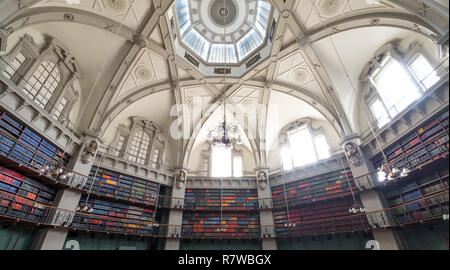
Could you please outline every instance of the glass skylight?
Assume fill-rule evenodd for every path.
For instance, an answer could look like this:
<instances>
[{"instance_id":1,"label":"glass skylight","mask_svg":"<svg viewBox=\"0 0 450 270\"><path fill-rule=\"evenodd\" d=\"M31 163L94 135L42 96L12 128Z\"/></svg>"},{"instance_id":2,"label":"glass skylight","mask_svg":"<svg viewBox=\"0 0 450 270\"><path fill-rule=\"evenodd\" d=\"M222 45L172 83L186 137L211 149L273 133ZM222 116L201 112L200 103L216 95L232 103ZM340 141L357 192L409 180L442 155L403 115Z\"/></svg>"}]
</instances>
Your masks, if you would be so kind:
<instances>
[{"instance_id":1,"label":"glass skylight","mask_svg":"<svg viewBox=\"0 0 450 270\"><path fill-rule=\"evenodd\" d=\"M209 58L209 62L214 63L237 63L235 48L233 44L212 44Z\"/></svg>"},{"instance_id":2,"label":"glass skylight","mask_svg":"<svg viewBox=\"0 0 450 270\"><path fill-rule=\"evenodd\" d=\"M201 35L194 29L190 30L182 41L189 47L198 55L205 60L207 60L208 48L210 47L210 43Z\"/></svg>"},{"instance_id":3,"label":"glass skylight","mask_svg":"<svg viewBox=\"0 0 450 270\"><path fill-rule=\"evenodd\" d=\"M213 63L236 64L242 61L253 53L265 42L269 25L272 6L267 0L260 0L257 1L253 11L256 11L255 15L250 17L243 25L247 25L247 29L241 30L236 30L225 38L216 32L209 32L207 24L203 24L202 19L196 18L196 13L192 13L190 0L178 0L175 5L178 27L181 41L194 53L206 62ZM219 38L223 41L218 42ZM235 43L231 43L233 39Z\"/></svg>"},{"instance_id":4,"label":"glass skylight","mask_svg":"<svg viewBox=\"0 0 450 270\"><path fill-rule=\"evenodd\" d=\"M237 43L239 58L241 60L246 57L251 53L264 42L261 36L253 29Z\"/></svg>"},{"instance_id":5,"label":"glass skylight","mask_svg":"<svg viewBox=\"0 0 450 270\"><path fill-rule=\"evenodd\" d=\"M188 0L178 0L176 3L176 7L178 20L179 30L181 35L183 35L187 29L191 26L191 21Z\"/></svg>"}]
</instances>

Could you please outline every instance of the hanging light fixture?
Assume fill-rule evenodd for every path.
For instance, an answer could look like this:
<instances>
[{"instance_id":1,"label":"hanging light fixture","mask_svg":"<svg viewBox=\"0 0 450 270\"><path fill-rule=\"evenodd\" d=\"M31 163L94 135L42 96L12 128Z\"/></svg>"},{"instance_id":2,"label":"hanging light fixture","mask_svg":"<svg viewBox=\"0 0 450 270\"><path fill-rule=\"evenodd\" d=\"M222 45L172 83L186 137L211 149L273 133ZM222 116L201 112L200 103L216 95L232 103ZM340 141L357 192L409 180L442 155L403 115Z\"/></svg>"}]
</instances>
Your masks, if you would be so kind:
<instances>
[{"instance_id":1,"label":"hanging light fixture","mask_svg":"<svg viewBox=\"0 0 450 270\"><path fill-rule=\"evenodd\" d=\"M210 131L207 136L208 141L214 146L223 145L228 149L233 147L233 141L240 146L243 142L242 137L239 130L239 126L231 124L226 122L226 98L224 98L224 109L223 122L218 125L215 129Z\"/></svg>"},{"instance_id":2,"label":"hanging light fixture","mask_svg":"<svg viewBox=\"0 0 450 270\"><path fill-rule=\"evenodd\" d=\"M210 143L214 146L223 145L228 149L233 147L234 142L240 146L243 142L242 137L239 130L239 127L230 123L227 123L226 114L226 96L224 96L223 101L223 121L215 128L208 133L207 138ZM226 41L227 30L226 25L224 28L224 37ZM225 62L226 56L226 50L223 50L223 58ZM225 71L223 80L226 85L226 73ZM226 10L226 3L224 2L223 10ZM224 16L224 24L225 22L226 16Z\"/></svg>"}]
</instances>

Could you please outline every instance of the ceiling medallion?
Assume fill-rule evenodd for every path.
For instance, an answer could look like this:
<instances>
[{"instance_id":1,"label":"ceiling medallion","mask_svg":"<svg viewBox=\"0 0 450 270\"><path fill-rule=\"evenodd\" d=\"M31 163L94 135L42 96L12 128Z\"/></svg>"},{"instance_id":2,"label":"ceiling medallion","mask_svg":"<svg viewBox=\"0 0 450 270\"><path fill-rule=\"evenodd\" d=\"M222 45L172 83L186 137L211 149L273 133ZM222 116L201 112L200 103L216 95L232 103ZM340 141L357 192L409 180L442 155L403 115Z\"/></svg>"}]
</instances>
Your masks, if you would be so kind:
<instances>
[{"instance_id":1,"label":"ceiling medallion","mask_svg":"<svg viewBox=\"0 0 450 270\"><path fill-rule=\"evenodd\" d=\"M137 69L136 74L136 75L139 79L144 81L149 80L153 77L153 73L152 72L149 68L145 67L141 67Z\"/></svg>"},{"instance_id":2,"label":"ceiling medallion","mask_svg":"<svg viewBox=\"0 0 450 270\"><path fill-rule=\"evenodd\" d=\"M214 0L210 5L209 11L209 15L212 21L219 26L223 27L231 25L235 20L237 17L238 10L237 5L234 1L235 0Z\"/></svg>"},{"instance_id":3,"label":"ceiling medallion","mask_svg":"<svg viewBox=\"0 0 450 270\"><path fill-rule=\"evenodd\" d=\"M304 69L300 69L296 71L294 75L297 81L301 83L305 82L308 79L309 75L308 71Z\"/></svg>"},{"instance_id":4,"label":"ceiling medallion","mask_svg":"<svg viewBox=\"0 0 450 270\"><path fill-rule=\"evenodd\" d=\"M322 1L319 7L320 13L325 16L333 16L337 15L340 11L343 5L343 1L339 0L322 0Z\"/></svg>"},{"instance_id":5,"label":"ceiling medallion","mask_svg":"<svg viewBox=\"0 0 450 270\"><path fill-rule=\"evenodd\" d=\"M105 6L110 9L117 12L121 12L125 10L126 6L126 1L124 0L106 0L105 2Z\"/></svg>"}]
</instances>

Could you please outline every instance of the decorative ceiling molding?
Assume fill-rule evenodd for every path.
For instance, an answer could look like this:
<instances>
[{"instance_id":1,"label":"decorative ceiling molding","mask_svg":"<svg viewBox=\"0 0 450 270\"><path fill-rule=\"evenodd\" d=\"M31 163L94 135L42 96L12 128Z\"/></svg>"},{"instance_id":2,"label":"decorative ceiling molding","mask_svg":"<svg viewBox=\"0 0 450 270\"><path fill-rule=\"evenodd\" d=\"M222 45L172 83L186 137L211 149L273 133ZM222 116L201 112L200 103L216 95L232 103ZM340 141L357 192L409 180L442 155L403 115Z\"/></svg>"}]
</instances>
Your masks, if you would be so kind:
<instances>
[{"instance_id":1,"label":"decorative ceiling molding","mask_svg":"<svg viewBox=\"0 0 450 270\"><path fill-rule=\"evenodd\" d=\"M50 22L68 22L89 25L103 30L108 32L115 33L120 29L118 33L120 36L128 40L133 41L133 37L137 34L137 31L127 26L120 26L120 23L112 19L93 12L67 7L40 7L36 8L30 8L21 12L6 23L5 27L14 31L16 31L28 26L32 26L36 24Z\"/></svg>"},{"instance_id":2,"label":"decorative ceiling molding","mask_svg":"<svg viewBox=\"0 0 450 270\"><path fill-rule=\"evenodd\" d=\"M428 37L432 34L437 34L436 29L415 15L391 10L387 10L385 11L367 13L358 13L352 14L343 18L339 18L335 20L330 20L324 25L315 27L309 30L307 35L306 35L310 43L314 43L332 35L355 29L366 27L378 27L383 26L404 29L422 34Z\"/></svg>"}]
</instances>

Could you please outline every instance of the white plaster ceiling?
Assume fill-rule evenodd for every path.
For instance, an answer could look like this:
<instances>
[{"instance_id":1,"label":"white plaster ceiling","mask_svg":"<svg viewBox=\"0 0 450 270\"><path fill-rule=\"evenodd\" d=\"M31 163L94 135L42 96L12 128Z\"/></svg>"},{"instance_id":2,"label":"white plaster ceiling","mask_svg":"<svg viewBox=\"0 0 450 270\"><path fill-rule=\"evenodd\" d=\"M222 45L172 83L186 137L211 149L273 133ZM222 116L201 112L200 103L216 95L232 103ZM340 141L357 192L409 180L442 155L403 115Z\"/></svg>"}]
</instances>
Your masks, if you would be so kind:
<instances>
[{"instance_id":1,"label":"white plaster ceiling","mask_svg":"<svg viewBox=\"0 0 450 270\"><path fill-rule=\"evenodd\" d=\"M397 39L404 39L406 38L423 40L422 36L407 30L388 27L367 27L339 33L333 36L332 39L350 77L351 81L348 79L330 38L326 38L312 45L313 49L330 77L339 96L343 107L354 129L358 129L358 120L354 112L355 108L355 91L358 92L360 87L359 79L364 67L374 55L374 53L384 45ZM358 39L360 42L353 42ZM364 36L363 40L360 39Z\"/></svg>"},{"instance_id":2,"label":"white plaster ceiling","mask_svg":"<svg viewBox=\"0 0 450 270\"><path fill-rule=\"evenodd\" d=\"M76 1L60 0L44 0L37 3L32 7L68 7L82 10L96 13L121 23L133 29L137 29L150 7L149 0L80 0L78 5Z\"/></svg>"},{"instance_id":3,"label":"white plaster ceiling","mask_svg":"<svg viewBox=\"0 0 450 270\"><path fill-rule=\"evenodd\" d=\"M115 96L112 101L111 105L121 101L126 96L133 92L133 90L138 90L144 86L150 84L154 84L170 80L169 75L167 61L160 56L146 48L144 48L130 65L126 74L119 86Z\"/></svg>"},{"instance_id":4,"label":"white plaster ceiling","mask_svg":"<svg viewBox=\"0 0 450 270\"><path fill-rule=\"evenodd\" d=\"M352 13L363 11L375 11L382 8L387 8L387 6L381 3L376 3L379 1L367 0L298 0L294 10L297 17L306 28L310 29L328 21L333 20L350 15Z\"/></svg>"},{"instance_id":5,"label":"white plaster ceiling","mask_svg":"<svg viewBox=\"0 0 450 270\"><path fill-rule=\"evenodd\" d=\"M288 84L292 86L301 88L305 89L318 96L324 98L322 91L313 73L300 52L296 52L282 59L277 63L276 72L276 80Z\"/></svg>"},{"instance_id":6,"label":"white plaster ceiling","mask_svg":"<svg viewBox=\"0 0 450 270\"><path fill-rule=\"evenodd\" d=\"M145 97L133 103L126 108L116 117L106 129L103 137L107 144L111 143L116 133L117 127L121 124L129 125L130 118L137 116L153 121L160 130L166 135L169 129L170 115L170 109L174 103L172 91L165 91L150 95Z\"/></svg>"}]
</instances>

